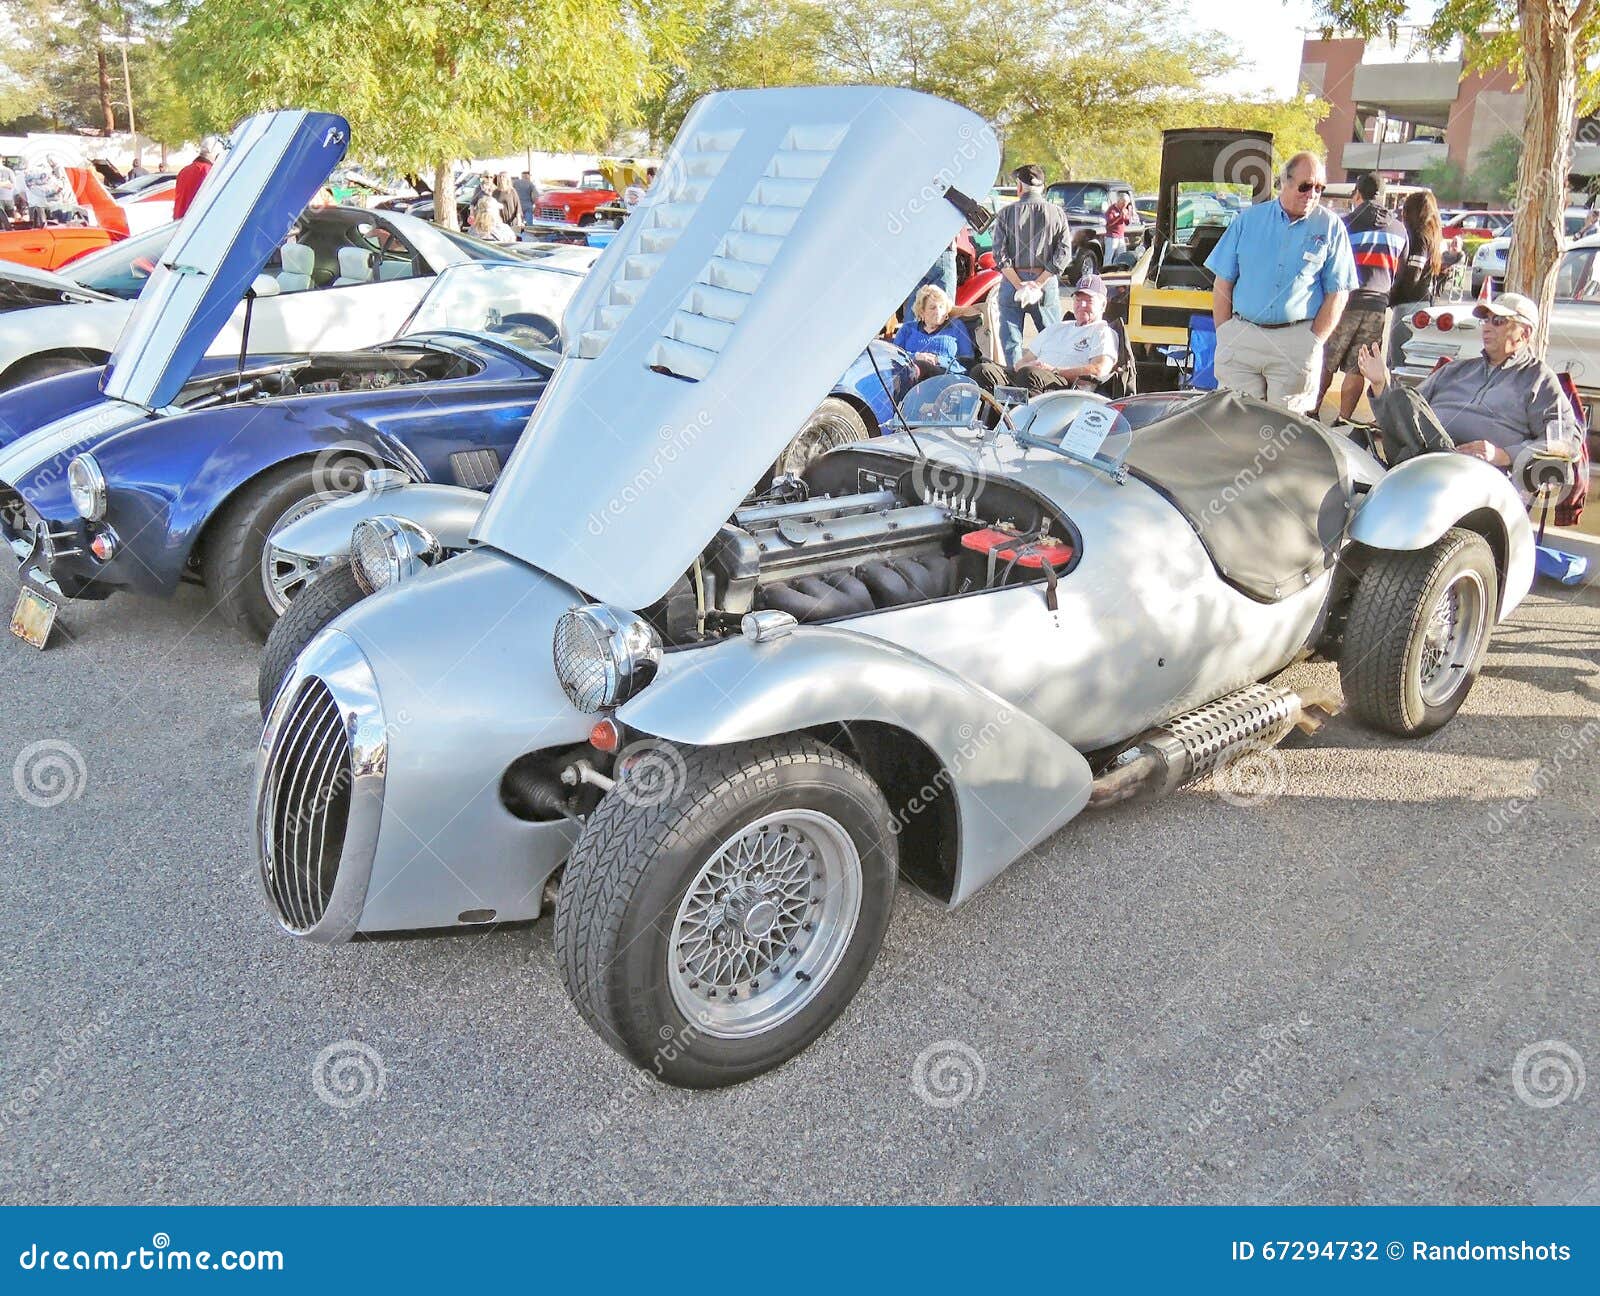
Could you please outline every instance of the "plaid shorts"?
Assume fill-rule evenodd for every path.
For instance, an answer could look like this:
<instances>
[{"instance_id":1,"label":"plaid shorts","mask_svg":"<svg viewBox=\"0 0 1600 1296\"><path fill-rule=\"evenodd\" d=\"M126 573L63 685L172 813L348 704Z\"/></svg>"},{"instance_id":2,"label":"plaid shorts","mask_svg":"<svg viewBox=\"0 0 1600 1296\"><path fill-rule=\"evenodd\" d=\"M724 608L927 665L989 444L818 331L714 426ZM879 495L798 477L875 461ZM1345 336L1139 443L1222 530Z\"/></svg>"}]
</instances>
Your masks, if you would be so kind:
<instances>
[{"instance_id":1,"label":"plaid shorts","mask_svg":"<svg viewBox=\"0 0 1600 1296\"><path fill-rule=\"evenodd\" d=\"M1386 355L1389 324L1391 311L1386 308L1377 310L1367 309L1345 309L1326 344L1323 356L1323 373L1326 380L1336 372L1358 373L1357 354L1362 345L1376 345L1381 358Z\"/></svg>"}]
</instances>

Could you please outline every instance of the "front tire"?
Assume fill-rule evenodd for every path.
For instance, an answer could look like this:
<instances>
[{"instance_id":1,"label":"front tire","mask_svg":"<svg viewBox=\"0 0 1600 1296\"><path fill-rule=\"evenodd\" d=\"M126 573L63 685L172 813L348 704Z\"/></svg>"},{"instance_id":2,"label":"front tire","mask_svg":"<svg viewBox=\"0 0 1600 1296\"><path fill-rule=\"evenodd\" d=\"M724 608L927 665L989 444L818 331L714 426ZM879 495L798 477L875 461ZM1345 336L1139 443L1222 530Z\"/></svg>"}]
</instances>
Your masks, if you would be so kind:
<instances>
[{"instance_id":1,"label":"front tire","mask_svg":"<svg viewBox=\"0 0 1600 1296\"><path fill-rule=\"evenodd\" d=\"M309 462L297 462L275 468L243 487L215 518L207 534L202 560L202 576L216 606L230 622L263 641L291 602L310 581L315 572L304 565L275 563L267 541L272 532L348 492L326 489L325 473Z\"/></svg>"},{"instance_id":2,"label":"front tire","mask_svg":"<svg viewBox=\"0 0 1600 1296\"><path fill-rule=\"evenodd\" d=\"M1091 244L1085 243L1069 264L1068 276L1074 285L1086 275L1098 273L1101 266L1101 259L1098 250Z\"/></svg>"},{"instance_id":3,"label":"front tire","mask_svg":"<svg viewBox=\"0 0 1600 1296\"><path fill-rule=\"evenodd\" d=\"M268 634L258 672L258 698L263 718L293 664L312 638L343 612L366 596L349 561L324 571L293 601Z\"/></svg>"},{"instance_id":4,"label":"front tire","mask_svg":"<svg viewBox=\"0 0 1600 1296\"><path fill-rule=\"evenodd\" d=\"M1418 551L1374 553L1353 595L1339 665L1344 691L1358 717L1369 726L1404 737L1417 737L1435 731L1450 720L1463 705L1484 658L1497 604L1497 575L1491 550L1481 535L1454 527L1432 546Z\"/></svg>"},{"instance_id":5,"label":"front tire","mask_svg":"<svg viewBox=\"0 0 1600 1296\"><path fill-rule=\"evenodd\" d=\"M848 402L838 397L825 397L780 456L775 470L779 474L801 474L818 456L835 447L869 439L870 431L863 415Z\"/></svg>"},{"instance_id":6,"label":"front tire","mask_svg":"<svg viewBox=\"0 0 1600 1296\"><path fill-rule=\"evenodd\" d=\"M798 1054L826 1030L855 996L877 957L891 913L896 873L896 844L889 809L876 785L852 759L811 739L796 736L680 753L665 744L650 744L593 811L568 860L556 905L555 948L569 995L587 1022L615 1050L674 1085L697 1088L729 1085L760 1075Z\"/></svg>"}]
</instances>

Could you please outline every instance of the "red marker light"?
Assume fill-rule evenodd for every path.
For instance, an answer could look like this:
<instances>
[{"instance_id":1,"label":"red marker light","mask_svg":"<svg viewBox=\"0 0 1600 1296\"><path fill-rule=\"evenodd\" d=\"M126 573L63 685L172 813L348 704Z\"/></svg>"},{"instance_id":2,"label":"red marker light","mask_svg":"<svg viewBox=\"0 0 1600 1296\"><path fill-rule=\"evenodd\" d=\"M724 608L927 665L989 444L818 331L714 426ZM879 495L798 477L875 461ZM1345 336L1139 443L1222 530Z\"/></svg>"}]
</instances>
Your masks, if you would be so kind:
<instances>
[{"instance_id":1,"label":"red marker light","mask_svg":"<svg viewBox=\"0 0 1600 1296\"><path fill-rule=\"evenodd\" d=\"M1420 310L1414 313L1411 321L1414 328L1419 330L1427 327L1430 322L1431 318L1428 312L1424 310Z\"/></svg>"},{"instance_id":2,"label":"red marker light","mask_svg":"<svg viewBox=\"0 0 1600 1296\"><path fill-rule=\"evenodd\" d=\"M595 723L590 732L589 739L590 744L601 752L614 753L619 749L621 741L620 727L611 718L603 718Z\"/></svg>"},{"instance_id":3,"label":"red marker light","mask_svg":"<svg viewBox=\"0 0 1600 1296\"><path fill-rule=\"evenodd\" d=\"M1454 316L1447 312L1439 315L1435 321L1436 326L1440 331L1449 332L1454 328L1455 323Z\"/></svg>"}]
</instances>

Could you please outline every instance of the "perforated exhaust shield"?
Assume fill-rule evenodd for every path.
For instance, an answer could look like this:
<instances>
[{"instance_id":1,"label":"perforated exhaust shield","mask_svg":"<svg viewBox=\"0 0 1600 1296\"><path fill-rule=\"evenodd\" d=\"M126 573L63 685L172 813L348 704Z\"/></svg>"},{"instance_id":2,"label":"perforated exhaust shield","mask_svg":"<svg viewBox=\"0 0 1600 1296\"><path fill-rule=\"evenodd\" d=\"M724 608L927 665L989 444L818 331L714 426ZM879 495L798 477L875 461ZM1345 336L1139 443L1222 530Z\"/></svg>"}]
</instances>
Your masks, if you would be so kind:
<instances>
[{"instance_id":1,"label":"perforated exhaust shield","mask_svg":"<svg viewBox=\"0 0 1600 1296\"><path fill-rule=\"evenodd\" d=\"M1258 683L1169 720L1160 728L1180 740L1187 755L1189 765L1182 782L1212 774L1227 753L1245 742L1271 746L1283 738L1293 726L1303 704L1297 694Z\"/></svg>"}]
</instances>

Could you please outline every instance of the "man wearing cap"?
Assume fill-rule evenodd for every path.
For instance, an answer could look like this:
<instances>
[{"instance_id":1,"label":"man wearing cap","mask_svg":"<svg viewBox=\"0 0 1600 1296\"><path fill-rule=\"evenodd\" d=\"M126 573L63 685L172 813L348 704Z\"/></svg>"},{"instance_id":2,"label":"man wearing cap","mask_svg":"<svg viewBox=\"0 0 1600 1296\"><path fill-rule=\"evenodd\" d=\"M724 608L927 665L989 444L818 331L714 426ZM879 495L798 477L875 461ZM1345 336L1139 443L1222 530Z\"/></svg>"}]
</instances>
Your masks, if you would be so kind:
<instances>
[{"instance_id":1,"label":"man wearing cap","mask_svg":"<svg viewBox=\"0 0 1600 1296\"><path fill-rule=\"evenodd\" d=\"M1441 365L1414 390L1392 381L1379 346L1362 347L1357 362L1368 385L1370 401L1390 466L1428 451L1452 451L1476 457L1506 471L1523 494L1530 494L1528 470L1536 456L1578 457L1580 432L1574 411L1554 372L1529 346L1539 318L1536 303L1522 294L1508 293L1475 309L1483 324L1482 355Z\"/></svg>"},{"instance_id":2,"label":"man wearing cap","mask_svg":"<svg viewBox=\"0 0 1600 1296\"><path fill-rule=\"evenodd\" d=\"M1053 390L1094 388L1108 380L1116 366L1119 347L1116 331L1102 318L1107 296L1104 281L1096 274L1085 275L1076 286L1073 299L1074 319L1050 324L1033 338L1030 346L1022 351L1019 365L1010 369L992 362L982 362L971 371L979 386L992 393L997 387L1006 385L1024 387L1032 394Z\"/></svg>"},{"instance_id":3,"label":"man wearing cap","mask_svg":"<svg viewBox=\"0 0 1600 1296\"><path fill-rule=\"evenodd\" d=\"M1347 230L1338 218L1318 204L1327 182L1323 163L1315 154L1301 152L1285 166L1278 199L1243 209L1228 227L1205 264L1216 276L1213 311L1217 341L1215 372L1221 385L1301 413L1311 411L1316 401L1322 366L1322 351L1358 281Z\"/></svg>"},{"instance_id":4,"label":"man wearing cap","mask_svg":"<svg viewBox=\"0 0 1600 1296\"><path fill-rule=\"evenodd\" d=\"M1023 164L1013 174L1017 182L1018 201L1000 209L994 224L993 252L995 265L1002 275L999 302L999 341L1007 365L1019 366L1023 353L1023 318L1028 317L1040 331L1061 320L1058 276L1065 270L1071 255L1071 229L1063 208L1044 201L1045 172L1036 164Z\"/></svg>"}]
</instances>

